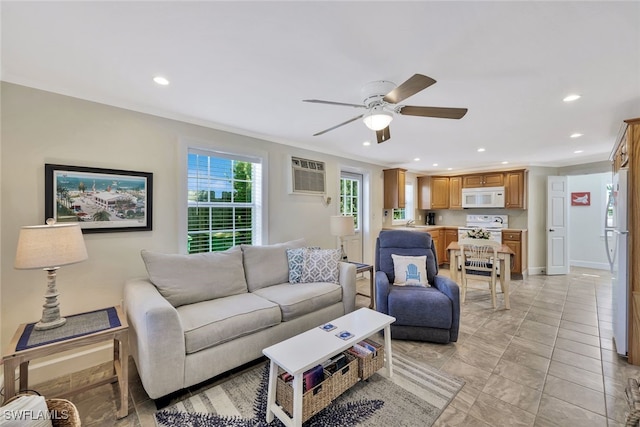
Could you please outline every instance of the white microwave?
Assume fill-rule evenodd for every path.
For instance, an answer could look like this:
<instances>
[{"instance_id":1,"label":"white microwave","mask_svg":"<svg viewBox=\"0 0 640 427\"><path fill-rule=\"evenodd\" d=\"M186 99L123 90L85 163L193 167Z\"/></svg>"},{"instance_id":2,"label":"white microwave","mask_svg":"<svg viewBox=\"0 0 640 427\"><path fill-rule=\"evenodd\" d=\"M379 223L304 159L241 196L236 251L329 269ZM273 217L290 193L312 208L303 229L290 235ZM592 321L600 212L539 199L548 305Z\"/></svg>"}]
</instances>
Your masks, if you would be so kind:
<instances>
[{"instance_id":1,"label":"white microwave","mask_svg":"<svg viewBox=\"0 0 640 427\"><path fill-rule=\"evenodd\" d=\"M462 188L462 208L505 208L505 191L504 187L482 187L480 188Z\"/></svg>"}]
</instances>

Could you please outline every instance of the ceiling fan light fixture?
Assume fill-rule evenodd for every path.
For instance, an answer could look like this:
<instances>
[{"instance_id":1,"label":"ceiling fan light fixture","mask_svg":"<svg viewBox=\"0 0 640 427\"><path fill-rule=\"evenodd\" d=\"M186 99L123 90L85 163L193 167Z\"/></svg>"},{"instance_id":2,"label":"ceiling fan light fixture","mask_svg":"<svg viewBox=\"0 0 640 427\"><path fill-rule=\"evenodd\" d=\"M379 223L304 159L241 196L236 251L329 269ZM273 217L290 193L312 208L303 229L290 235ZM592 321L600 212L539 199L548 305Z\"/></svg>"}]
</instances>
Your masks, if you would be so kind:
<instances>
[{"instance_id":1,"label":"ceiling fan light fixture","mask_svg":"<svg viewBox=\"0 0 640 427\"><path fill-rule=\"evenodd\" d=\"M371 108L369 112L364 115L363 120L365 124L368 128L372 130L377 131L384 129L389 125L393 118L392 113L383 110L382 106L376 106Z\"/></svg>"}]
</instances>

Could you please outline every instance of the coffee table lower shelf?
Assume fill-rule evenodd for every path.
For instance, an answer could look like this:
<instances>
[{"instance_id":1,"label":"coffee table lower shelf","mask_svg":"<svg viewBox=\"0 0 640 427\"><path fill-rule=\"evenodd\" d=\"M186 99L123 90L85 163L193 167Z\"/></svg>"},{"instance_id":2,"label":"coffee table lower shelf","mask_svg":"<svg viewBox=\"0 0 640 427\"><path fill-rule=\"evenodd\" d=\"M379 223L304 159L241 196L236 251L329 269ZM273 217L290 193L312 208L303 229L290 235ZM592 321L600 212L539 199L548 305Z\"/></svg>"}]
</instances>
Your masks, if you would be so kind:
<instances>
[{"instance_id":1,"label":"coffee table lower shelf","mask_svg":"<svg viewBox=\"0 0 640 427\"><path fill-rule=\"evenodd\" d=\"M300 427L305 419L303 412L303 372L344 351L361 341L384 329L384 349L380 356L384 358L388 376L392 377L392 362L390 324L394 322L396 318L365 308L363 308L330 322L338 327L333 331L327 332L319 328L315 328L267 348L262 351L270 360L270 367L266 421L270 423L275 415L288 427ZM276 393L280 368L293 375L293 404L291 416L276 403ZM354 336L348 340L343 340L335 335L336 331L350 331ZM333 394L332 399L346 390L342 390L337 394Z\"/></svg>"}]
</instances>

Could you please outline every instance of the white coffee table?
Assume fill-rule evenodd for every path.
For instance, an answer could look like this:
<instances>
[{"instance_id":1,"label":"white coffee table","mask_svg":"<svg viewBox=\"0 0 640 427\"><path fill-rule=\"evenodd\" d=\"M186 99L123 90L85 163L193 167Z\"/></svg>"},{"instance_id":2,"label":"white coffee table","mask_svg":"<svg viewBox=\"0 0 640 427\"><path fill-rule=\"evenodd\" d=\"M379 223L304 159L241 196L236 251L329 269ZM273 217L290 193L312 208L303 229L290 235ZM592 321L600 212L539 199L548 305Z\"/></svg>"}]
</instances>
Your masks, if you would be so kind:
<instances>
[{"instance_id":1,"label":"white coffee table","mask_svg":"<svg viewBox=\"0 0 640 427\"><path fill-rule=\"evenodd\" d=\"M286 426L298 427L302 426L302 399L303 391L302 374L309 369L320 364L329 358L351 347L356 343L384 329L385 347L385 364L388 376L392 377L392 356L390 326L396 319L392 317L367 308L362 308L329 322L337 326L335 330L327 332L317 327L274 345L264 349L263 353L270 359L270 369L266 421L271 422L275 414ZM276 389L278 370L279 366L294 376L293 383L293 418L289 417L280 406L276 405ZM348 340L343 340L335 335L344 330L351 332L354 336Z\"/></svg>"}]
</instances>

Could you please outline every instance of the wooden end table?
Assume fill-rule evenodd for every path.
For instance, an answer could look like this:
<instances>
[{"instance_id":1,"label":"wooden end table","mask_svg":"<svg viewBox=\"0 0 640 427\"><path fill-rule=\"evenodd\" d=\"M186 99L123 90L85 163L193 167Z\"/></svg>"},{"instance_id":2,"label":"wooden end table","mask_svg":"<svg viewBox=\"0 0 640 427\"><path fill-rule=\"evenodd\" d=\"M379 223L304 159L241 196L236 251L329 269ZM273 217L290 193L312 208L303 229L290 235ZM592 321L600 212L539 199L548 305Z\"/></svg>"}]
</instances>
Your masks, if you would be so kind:
<instances>
[{"instance_id":1,"label":"wooden end table","mask_svg":"<svg viewBox=\"0 0 640 427\"><path fill-rule=\"evenodd\" d=\"M3 357L4 371L4 394L5 402L16 394L15 385L16 379L14 374L19 366L20 377L19 382L20 391L28 389L28 367L31 360L73 349L106 341L112 340L114 347L113 357L114 369L114 375L96 382L68 391L57 397L64 397L102 385L118 381L120 392L120 407L117 413L117 418L122 418L128 416L128 324L120 306L116 306L91 312L68 316L66 324L58 328L45 331L36 331L40 334L38 340L31 343L34 323L20 325L10 343L8 350ZM86 325L90 321L97 326L93 329L85 327L80 333L73 325L82 323ZM106 316L108 320L107 324L96 321Z\"/></svg>"},{"instance_id":2,"label":"wooden end table","mask_svg":"<svg viewBox=\"0 0 640 427\"><path fill-rule=\"evenodd\" d=\"M370 284L370 295L363 294L358 292L357 295L366 296L370 296L370 303L369 308L374 310L375 303L374 280L374 275L373 266L371 265L355 262L349 262L356 266L356 274L360 273L369 272Z\"/></svg>"}]
</instances>

